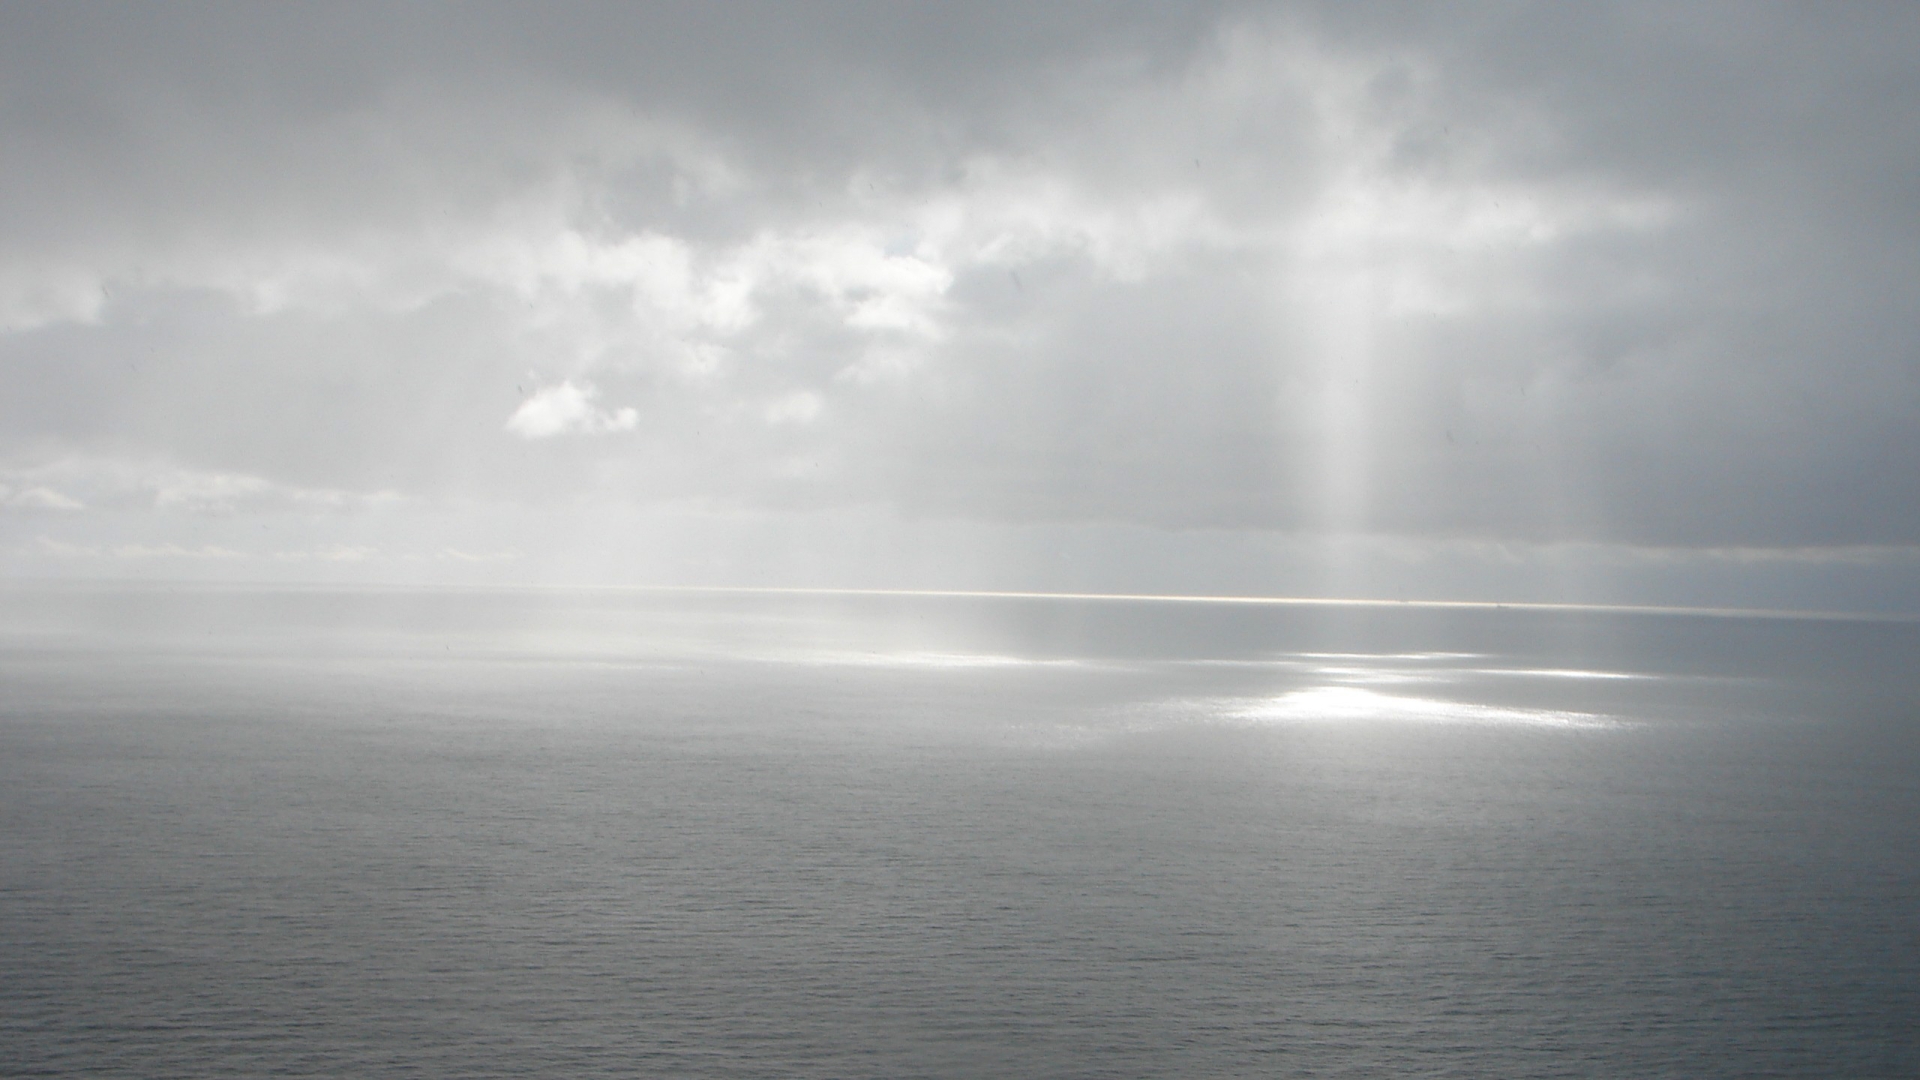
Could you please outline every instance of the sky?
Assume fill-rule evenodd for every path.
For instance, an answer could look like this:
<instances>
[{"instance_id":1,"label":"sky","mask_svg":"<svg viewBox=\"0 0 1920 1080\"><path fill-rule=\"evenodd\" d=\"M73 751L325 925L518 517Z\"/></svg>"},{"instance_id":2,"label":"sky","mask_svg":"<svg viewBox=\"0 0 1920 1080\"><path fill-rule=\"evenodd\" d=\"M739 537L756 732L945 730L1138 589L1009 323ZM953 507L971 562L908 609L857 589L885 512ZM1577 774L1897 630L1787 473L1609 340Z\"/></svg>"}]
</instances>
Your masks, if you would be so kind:
<instances>
[{"instance_id":1,"label":"sky","mask_svg":"<svg viewBox=\"0 0 1920 1080\"><path fill-rule=\"evenodd\" d=\"M1920 611L1920 7L1905 5L1669 4L739 3L670 4L9 4L0 21L0 567L11 577L398 584L833 586L1696 604Z\"/></svg>"}]
</instances>

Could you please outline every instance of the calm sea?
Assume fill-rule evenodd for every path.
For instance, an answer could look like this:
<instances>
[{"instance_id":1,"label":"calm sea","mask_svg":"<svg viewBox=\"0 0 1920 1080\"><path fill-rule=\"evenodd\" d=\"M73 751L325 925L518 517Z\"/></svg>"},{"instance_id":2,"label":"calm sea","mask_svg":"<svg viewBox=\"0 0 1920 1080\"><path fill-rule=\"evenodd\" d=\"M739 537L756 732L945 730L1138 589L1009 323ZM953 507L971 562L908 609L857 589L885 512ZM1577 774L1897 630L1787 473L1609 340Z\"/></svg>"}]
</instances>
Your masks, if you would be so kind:
<instances>
[{"instance_id":1,"label":"calm sea","mask_svg":"<svg viewBox=\"0 0 1920 1080\"><path fill-rule=\"evenodd\" d=\"M515 593L161 591L68 588L0 593L0 1073L11 1076L721 1077L1920 1076L1920 627L1912 623L1492 610L1454 611L1000 599Z\"/></svg>"}]
</instances>

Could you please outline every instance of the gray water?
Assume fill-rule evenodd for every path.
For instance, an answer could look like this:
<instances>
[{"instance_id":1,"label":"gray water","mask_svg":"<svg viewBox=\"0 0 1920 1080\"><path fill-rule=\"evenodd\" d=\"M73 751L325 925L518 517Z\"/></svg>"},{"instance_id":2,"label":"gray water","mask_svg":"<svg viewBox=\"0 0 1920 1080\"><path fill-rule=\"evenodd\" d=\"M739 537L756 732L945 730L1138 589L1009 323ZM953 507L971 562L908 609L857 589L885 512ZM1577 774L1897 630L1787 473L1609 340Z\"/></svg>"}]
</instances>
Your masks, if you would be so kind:
<instances>
[{"instance_id":1,"label":"gray water","mask_svg":"<svg viewBox=\"0 0 1920 1080\"><path fill-rule=\"evenodd\" d=\"M446 593L280 593L14 589L0 600L0 1074L27 1076L1155 1077L1160 1076L1920 1076L1920 694L1914 624L1575 613L1260 608L1077 601Z\"/></svg>"}]
</instances>

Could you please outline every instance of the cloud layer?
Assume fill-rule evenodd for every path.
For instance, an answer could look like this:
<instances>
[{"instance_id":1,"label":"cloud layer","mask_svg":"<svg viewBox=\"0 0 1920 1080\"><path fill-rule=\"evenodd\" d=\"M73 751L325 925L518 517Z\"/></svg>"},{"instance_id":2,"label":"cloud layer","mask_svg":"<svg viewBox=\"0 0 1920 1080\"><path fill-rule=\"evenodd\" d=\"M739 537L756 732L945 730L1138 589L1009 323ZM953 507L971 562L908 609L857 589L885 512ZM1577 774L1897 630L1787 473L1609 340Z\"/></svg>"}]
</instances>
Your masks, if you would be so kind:
<instances>
[{"instance_id":1,"label":"cloud layer","mask_svg":"<svg viewBox=\"0 0 1920 1080\"><path fill-rule=\"evenodd\" d=\"M0 16L0 356L12 387L0 400L1 516L16 545L195 547L169 534L180 514L301 510L309 550L377 548L460 521L626 514L951 522L958 528L1123 530L1265 537L1274 545L1581 545L1667 551L1903 550L1920 543L1919 193L1920 18L1902 9L1749 6L885 5L574 5L558 17L485 5L263 9L241 5L23 7ZM537 534L436 537L466 550L543 551ZM360 536L372 499L392 532Z\"/></svg>"}]
</instances>

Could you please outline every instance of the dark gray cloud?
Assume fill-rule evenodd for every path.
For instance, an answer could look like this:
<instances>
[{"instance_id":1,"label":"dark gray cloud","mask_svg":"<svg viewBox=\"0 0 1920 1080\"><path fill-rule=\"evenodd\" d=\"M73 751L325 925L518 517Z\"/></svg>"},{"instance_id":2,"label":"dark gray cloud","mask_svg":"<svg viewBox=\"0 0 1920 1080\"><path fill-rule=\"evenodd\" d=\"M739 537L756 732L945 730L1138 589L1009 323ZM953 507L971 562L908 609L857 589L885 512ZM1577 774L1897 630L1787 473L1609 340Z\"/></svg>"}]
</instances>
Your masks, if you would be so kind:
<instances>
[{"instance_id":1,"label":"dark gray cloud","mask_svg":"<svg viewBox=\"0 0 1920 1080\"><path fill-rule=\"evenodd\" d=\"M1920 17L1902 8L1745 5L686 5L13 7L0 41L0 357L12 387L0 401L0 516L17 552L191 549L183 515L305 514L306 550L373 551L469 531L471 546L543 559L541 531L500 524L524 512L567 532L569 515L872 515L1013 529L1142 529L1406 545L1612 545L1620 550L1899 552L1920 543L1920 190ZM194 485L246 497L161 500Z\"/></svg>"}]
</instances>

